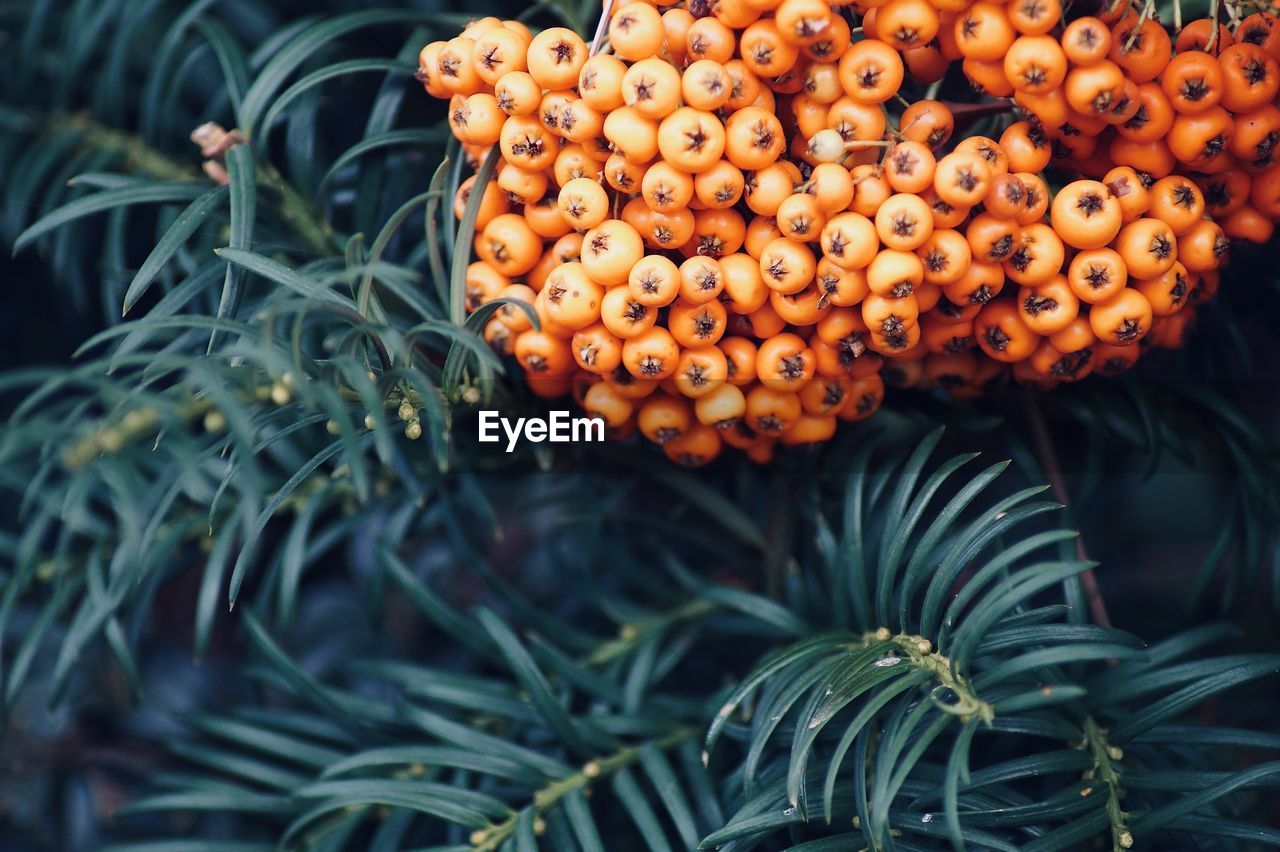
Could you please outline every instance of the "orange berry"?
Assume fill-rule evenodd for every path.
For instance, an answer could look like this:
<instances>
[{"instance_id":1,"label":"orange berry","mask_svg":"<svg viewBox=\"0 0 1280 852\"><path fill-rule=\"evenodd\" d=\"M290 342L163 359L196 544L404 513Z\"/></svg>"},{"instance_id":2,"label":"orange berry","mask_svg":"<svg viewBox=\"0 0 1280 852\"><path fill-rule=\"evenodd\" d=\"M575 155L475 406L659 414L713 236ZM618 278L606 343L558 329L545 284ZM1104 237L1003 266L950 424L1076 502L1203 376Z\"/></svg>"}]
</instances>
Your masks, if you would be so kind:
<instances>
[{"instance_id":1,"label":"orange berry","mask_svg":"<svg viewBox=\"0 0 1280 852\"><path fill-rule=\"evenodd\" d=\"M1079 180L1065 186L1053 200L1050 216L1053 227L1065 243L1075 248L1098 248L1110 242L1120 230L1123 220L1120 204L1105 185L1097 181Z\"/></svg>"},{"instance_id":2,"label":"orange berry","mask_svg":"<svg viewBox=\"0 0 1280 852\"><path fill-rule=\"evenodd\" d=\"M842 56L839 63L839 74L844 91L855 101L868 104L879 104L891 98L900 88L904 75L903 62L898 53L885 43L870 38L853 44Z\"/></svg>"},{"instance_id":3,"label":"orange berry","mask_svg":"<svg viewBox=\"0 0 1280 852\"><path fill-rule=\"evenodd\" d=\"M633 227L620 220L608 219L587 231L584 237L581 259L585 271L595 282L611 287L626 282L631 270L640 260L644 253L640 236Z\"/></svg>"},{"instance_id":4,"label":"orange berry","mask_svg":"<svg viewBox=\"0 0 1280 852\"><path fill-rule=\"evenodd\" d=\"M661 15L653 5L643 2L632 2L621 6L611 17L608 27L610 42L614 52L625 60L636 61L657 55L661 50L666 34Z\"/></svg>"},{"instance_id":5,"label":"orange berry","mask_svg":"<svg viewBox=\"0 0 1280 852\"><path fill-rule=\"evenodd\" d=\"M1135 289L1125 287L1107 300L1092 306L1089 315L1090 325L1095 335L1104 343L1116 346L1126 346L1137 342L1150 331L1153 317L1151 306L1147 299Z\"/></svg>"},{"instance_id":6,"label":"orange berry","mask_svg":"<svg viewBox=\"0 0 1280 852\"><path fill-rule=\"evenodd\" d=\"M553 90L567 90L576 85L581 70L587 60L587 47L580 36L571 30L561 27L553 27L538 33L530 42L527 54L527 65L529 73L541 87Z\"/></svg>"}]
</instances>

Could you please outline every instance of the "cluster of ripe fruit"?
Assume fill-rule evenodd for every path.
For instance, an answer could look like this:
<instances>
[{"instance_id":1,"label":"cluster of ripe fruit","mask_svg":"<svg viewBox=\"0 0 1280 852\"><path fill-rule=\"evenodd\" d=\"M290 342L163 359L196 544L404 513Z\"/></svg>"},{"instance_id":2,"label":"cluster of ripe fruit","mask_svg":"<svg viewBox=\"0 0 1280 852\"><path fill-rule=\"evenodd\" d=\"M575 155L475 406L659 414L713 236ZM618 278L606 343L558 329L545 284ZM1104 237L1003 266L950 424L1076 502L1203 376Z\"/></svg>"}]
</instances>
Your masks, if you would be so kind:
<instances>
[{"instance_id":1,"label":"cluster of ripe fruit","mask_svg":"<svg viewBox=\"0 0 1280 852\"><path fill-rule=\"evenodd\" d=\"M776 445L828 440L840 419L864 419L883 399L884 381L976 396L1009 379L1045 386L1131 367L1143 345L1179 346L1194 305L1213 295L1231 238L1266 241L1280 212L1280 166L1272 165L1279 138L1280 30L1267 15L1247 17L1232 31L1201 19L1180 30L1176 50L1148 6L1138 13L1126 3L1067 23L1058 0L852 0L682 0L664 11L648 2L626 2L602 20L598 52L568 28L532 32L519 22L485 18L421 50L419 78L430 94L449 101L448 120L469 161L494 168L483 188L469 178L453 201L458 216L476 191L475 261L466 275L468 309L499 298L532 304L539 328L515 305L500 307L484 329L491 346L518 359L534 391L549 396L568 394L622 435L637 429L682 464L704 464L728 444L766 461ZM972 105L903 97L903 78L939 82L957 59L973 87L989 96ZM952 144L957 122L1014 110L996 139L972 134Z\"/></svg>"}]
</instances>

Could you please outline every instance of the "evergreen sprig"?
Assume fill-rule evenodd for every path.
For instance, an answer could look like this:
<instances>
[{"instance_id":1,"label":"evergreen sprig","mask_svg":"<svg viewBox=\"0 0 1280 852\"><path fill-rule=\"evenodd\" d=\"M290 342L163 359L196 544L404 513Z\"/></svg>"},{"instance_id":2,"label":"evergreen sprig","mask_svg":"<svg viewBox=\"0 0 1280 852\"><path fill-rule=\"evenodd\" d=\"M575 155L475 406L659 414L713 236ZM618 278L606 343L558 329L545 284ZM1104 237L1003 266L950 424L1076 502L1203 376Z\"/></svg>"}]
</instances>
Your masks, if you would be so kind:
<instances>
[{"instance_id":1,"label":"evergreen sprig","mask_svg":"<svg viewBox=\"0 0 1280 852\"><path fill-rule=\"evenodd\" d=\"M1044 523L1056 506L1037 499L1040 488L989 495L1004 464L962 474L972 457L927 462L934 439L910 456L865 463L851 473L824 567L803 566L785 605L745 590L704 580L670 557L661 584L640 576L591 578L605 598L626 592L628 619L611 627L583 609L612 610L590 596L558 615L503 584L493 586L507 615L487 606L461 611L440 588L459 568L437 570L434 584L397 554L405 545L383 535L380 560L393 586L466 657L441 667L429 649L408 658L360 657L310 672L250 613L243 623L260 660L247 677L290 697L289 711L266 714L253 705L226 718L197 718L174 751L197 769L128 808L130 815L173 810L238 814L238 836L261 836L286 848L578 849L917 848L1067 849L1100 835L1118 849L1177 842L1203 848L1242 848L1242 841L1276 842L1280 833L1243 818L1241 792L1280 784L1280 761L1235 770L1221 748L1230 745L1274 751L1280 740L1192 724L1189 713L1211 696L1280 671L1277 655L1203 656L1204 647L1229 639L1231 631L1209 626L1151 646L1122 631L1084 624L1063 590L1089 563L1058 558L1057 549L1075 534ZM759 664L727 685L701 675L712 661L733 673L746 648L763 652ZM942 566L913 584L911 565ZM939 521L905 531L925 508ZM674 585L684 591L673 607L662 590ZM886 605L877 607L874 590L887 588Z\"/></svg>"}]
</instances>

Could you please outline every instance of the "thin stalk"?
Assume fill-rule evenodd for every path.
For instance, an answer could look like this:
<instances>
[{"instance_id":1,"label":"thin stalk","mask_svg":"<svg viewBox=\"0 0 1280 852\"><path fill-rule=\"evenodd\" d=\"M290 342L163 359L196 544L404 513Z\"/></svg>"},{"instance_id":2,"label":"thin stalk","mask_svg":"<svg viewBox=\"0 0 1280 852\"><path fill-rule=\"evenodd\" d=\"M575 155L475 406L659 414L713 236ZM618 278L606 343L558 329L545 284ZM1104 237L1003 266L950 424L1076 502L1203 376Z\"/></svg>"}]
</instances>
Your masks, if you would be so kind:
<instances>
[{"instance_id":1,"label":"thin stalk","mask_svg":"<svg viewBox=\"0 0 1280 852\"><path fill-rule=\"evenodd\" d=\"M55 113L42 121L31 121L28 126L36 132L77 132L83 135L82 145L97 150L118 152L127 170L142 173L159 180L198 180L203 177L199 171L152 148L136 135L103 124L84 114ZM278 213L306 243L306 248L316 254L329 255L333 252L332 230L307 199L289 184L271 163L259 162L259 182L274 191L279 198Z\"/></svg>"},{"instance_id":2,"label":"thin stalk","mask_svg":"<svg viewBox=\"0 0 1280 852\"><path fill-rule=\"evenodd\" d=\"M624 624L620 627L618 638L605 642L589 655L580 660L581 664L589 666L601 666L633 651L638 644L648 637L665 631L675 625L699 620L720 610L720 605L708 600L697 598L667 612Z\"/></svg>"},{"instance_id":3,"label":"thin stalk","mask_svg":"<svg viewBox=\"0 0 1280 852\"><path fill-rule=\"evenodd\" d=\"M1086 778L1106 784L1108 793L1107 810L1112 834L1113 850L1128 850L1134 845L1134 838L1127 826L1127 815L1120 805L1121 783L1117 766L1124 753L1117 747L1110 745L1106 739L1106 732L1098 726L1091 716L1085 719L1084 728L1085 740L1083 745L1089 749L1093 757L1093 767Z\"/></svg>"},{"instance_id":4,"label":"thin stalk","mask_svg":"<svg viewBox=\"0 0 1280 852\"><path fill-rule=\"evenodd\" d=\"M942 102L948 108L957 124L963 121L1011 112L1016 108L1016 104L1010 100L981 103L962 103Z\"/></svg>"},{"instance_id":5,"label":"thin stalk","mask_svg":"<svg viewBox=\"0 0 1280 852\"><path fill-rule=\"evenodd\" d=\"M1130 32L1124 46L1126 52L1132 48L1144 24L1155 10L1155 5L1154 0L1146 0L1140 15Z\"/></svg>"},{"instance_id":6,"label":"thin stalk","mask_svg":"<svg viewBox=\"0 0 1280 852\"><path fill-rule=\"evenodd\" d=\"M1039 407L1030 401L1027 408L1038 457L1056 499L1065 506L1070 506L1070 500L1062 471L1047 424ZM1095 624L1104 627L1111 627L1112 623L1099 584L1091 567L1079 575L1092 618ZM1077 557L1082 561L1089 561L1082 536L1076 535Z\"/></svg>"},{"instance_id":7,"label":"thin stalk","mask_svg":"<svg viewBox=\"0 0 1280 852\"><path fill-rule=\"evenodd\" d=\"M334 234L329 222L320 215L308 199L294 188L272 164L263 160L259 165L262 183L277 192L280 198L279 212L282 219L292 225L296 233L306 241L308 249L322 256L329 256L334 250L333 238Z\"/></svg>"},{"instance_id":8,"label":"thin stalk","mask_svg":"<svg viewBox=\"0 0 1280 852\"><path fill-rule=\"evenodd\" d=\"M85 114L55 113L43 121L30 121L28 127L33 130L52 133L65 132L78 132L84 135L83 144L94 149L119 153L130 170L144 173L154 178L164 180L196 180L202 178L198 171L174 160L149 146L138 136L101 124Z\"/></svg>"},{"instance_id":9,"label":"thin stalk","mask_svg":"<svg viewBox=\"0 0 1280 852\"><path fill-rule=\"evenodd\" d=\"M774 498L769 520L769 549L765 562L765 592L771 599L778 600L782 598L787 573L795 568L795 561L790 552L790 545L794 532L795 522L792 481L789 475L781 470L775 470L772 477L771 492Z\"/></svg>"},{"instance_id":10,"label":"thin stalk","mask_svg":"<svg viewBox=\"0 0 1280 852\"><path fill-rule=\"evenodd\" d=\"M600 48L608 23L610 19L613 6L613 0L607 0L603 5L590 48L589 55L593 56L597 54Z\"/></svg>"},{"instance_id":11,"label":"thin stalk","mask_svg":"<svg viewBox=\"0 0 1280 852\"><path fill-rule=\"evenodd\" d=\"M965 720L978 719L989 725L995 717L995 707L980 698L966 680L954 672L951 661L948 657L934 650L931 641L919 635L905 634L890 635L888 628L883 628L863 636L864 645L890 641L900 649L908 663L919 670L928 672L941 688L949 690L955 698L953 703L934 702L944 711Z\"/></svg>"},{"instance_id":12,"label":"thin stalk","mask_svg":"<svg viewBox=\"0 0 1280 852\"><path fill-rule=\"evenodd\" d=\"M643 748L652 745L663 751L693 739L700 733L698 728L682 727L645 745L625 747L612 754L589 761L577 772L551 783L535 792L530 806L534 809L535 817L539 819L572 793L585 790L595 781L611 776L635 764ZM503 822L473 832L471 842L476 852L494 852L515 834L520 816L518 812Z\"/></svg>"}]
</instances>

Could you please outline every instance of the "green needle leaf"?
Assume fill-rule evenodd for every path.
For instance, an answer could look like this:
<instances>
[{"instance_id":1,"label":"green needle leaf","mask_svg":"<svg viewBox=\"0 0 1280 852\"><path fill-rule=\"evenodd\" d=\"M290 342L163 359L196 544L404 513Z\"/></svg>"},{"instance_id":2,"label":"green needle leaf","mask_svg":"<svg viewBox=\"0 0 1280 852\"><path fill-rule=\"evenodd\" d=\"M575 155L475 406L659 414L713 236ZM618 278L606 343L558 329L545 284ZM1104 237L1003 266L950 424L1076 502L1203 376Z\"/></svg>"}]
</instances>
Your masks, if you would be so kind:
<instances>
[{"instance_id":1,"label":"green needle leaf","mask_svg":"<svg viewBox=\"0 0 1280 852\"><path fill-rule=\"evenodd\" d=\"M138 270L127 289L123 303L122 315L126 315L133 306L148 290L158 274L188 240L204 223L212 212L220 206L230 190L226 187L215 187L195 200L174 220Z\"/></svg>"}]
</instances>

